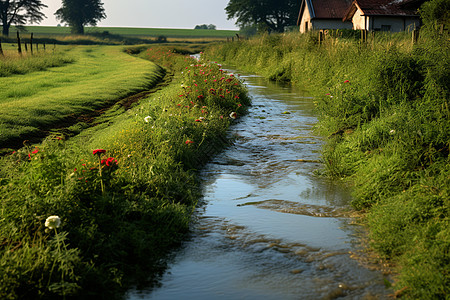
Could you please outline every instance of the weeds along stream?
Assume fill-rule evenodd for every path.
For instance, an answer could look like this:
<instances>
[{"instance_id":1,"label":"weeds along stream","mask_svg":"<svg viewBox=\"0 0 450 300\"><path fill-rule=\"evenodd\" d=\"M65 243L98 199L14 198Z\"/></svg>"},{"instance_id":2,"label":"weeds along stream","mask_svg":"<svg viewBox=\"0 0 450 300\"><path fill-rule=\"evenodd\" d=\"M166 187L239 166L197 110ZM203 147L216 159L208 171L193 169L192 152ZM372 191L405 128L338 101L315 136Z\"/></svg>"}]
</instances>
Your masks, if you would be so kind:
<instances>
[{"instance_id":1,"label":"weeds along stream","mask_svg":"<svg viewBox=\"0 0 450 300\"><path fill-rule=\"evenodd\" d=\"M189 239L168 263L169 267L161 279L159 287L148 290L131 290L126 297L130 300L143 299L332 299L339 298L348 299L385 298L391 292L384 287L390 279L386 271L376 270L354 259L362 250L359 245L360 226L353 225L349 213L350 197L346 188L336 183L312 175L314 171L323 167L318 162L322 140L312 132L312 128L316 121L313 111L314 105L313 100L302 92L289 86L278 85L253 75L243 75L253 102L247 115L238 117L229 131L234 143L205 166L202 172L203 200L197 210L195 220L191 225L192 234Z\"/></svg>"}]
</instances>

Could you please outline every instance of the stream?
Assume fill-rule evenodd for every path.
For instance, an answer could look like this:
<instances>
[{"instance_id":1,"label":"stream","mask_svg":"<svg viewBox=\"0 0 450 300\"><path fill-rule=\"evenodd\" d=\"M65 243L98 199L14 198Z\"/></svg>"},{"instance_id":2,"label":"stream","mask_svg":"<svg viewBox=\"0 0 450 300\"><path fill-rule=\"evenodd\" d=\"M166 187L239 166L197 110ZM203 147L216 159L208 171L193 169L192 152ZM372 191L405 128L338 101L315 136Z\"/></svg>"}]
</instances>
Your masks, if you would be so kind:
<instances>
[{"instance_id":1,"label":"stream","mask_svg":"<svg viewBox=\"0 0 450 300\"><path fill-rule=\"evenodd\" d=\"M198 209L192 227L191 237L171 260L159 286L150 290L131 290L126 296L128 300L143 299L331 299L385 299L391 291L385 288L387 277L377 270L352 257L361 252L358 236L361 229L349 216L349 202L351 198L347 188L338 183L312 175L314 171L322 167L318 162L322 140L311 131L316 121L313 100L295 87L274 83L254 75L242 75L253 101L248 114L237 119L230 129L230 133L234 138L234 144L218 155L201 172L204 199Z\"/></svg>"}]
</instances>

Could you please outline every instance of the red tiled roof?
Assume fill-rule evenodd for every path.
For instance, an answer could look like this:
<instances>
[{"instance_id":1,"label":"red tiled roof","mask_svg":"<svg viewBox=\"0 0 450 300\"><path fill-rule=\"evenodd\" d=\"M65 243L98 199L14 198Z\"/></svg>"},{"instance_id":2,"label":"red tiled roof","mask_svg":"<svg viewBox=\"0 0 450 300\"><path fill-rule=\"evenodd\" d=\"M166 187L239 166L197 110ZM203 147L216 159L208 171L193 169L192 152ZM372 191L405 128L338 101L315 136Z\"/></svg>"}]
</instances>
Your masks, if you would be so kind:
<instances>
[{"instance_id":1,"label":"red tiled roof","mask_svg":"<svg viewBox=\"0 0 450 300\"><path fill-rule=\"evenodd\" d=\"M417 15L417 9L413 6L407 5L414 1L410 0L354 0L352 6L356 3L361 9L365 15L374 15L397 16L408 16ZM349 7L349 12L351 9Z\"/></svg>"},{"instance_id":2,"label":"red tiled roof","mask_svg":"<svg viewBox=\"0 0 450 300\"><path fill-rule=\"evenodd\" d=\"M311 0L315 14L315 18L332 19L337 18L341 19L344 17L345 13L351 4L353 0Z\"/></svg>"}]
</instances>

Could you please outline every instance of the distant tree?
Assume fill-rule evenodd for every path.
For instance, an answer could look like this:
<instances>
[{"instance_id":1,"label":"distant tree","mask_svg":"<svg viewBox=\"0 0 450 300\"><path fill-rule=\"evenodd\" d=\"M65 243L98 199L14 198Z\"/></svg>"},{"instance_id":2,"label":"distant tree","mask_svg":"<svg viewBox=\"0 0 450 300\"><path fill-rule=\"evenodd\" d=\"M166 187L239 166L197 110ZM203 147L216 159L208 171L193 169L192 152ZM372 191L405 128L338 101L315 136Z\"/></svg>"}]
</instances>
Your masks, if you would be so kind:
<instances>
[{"instance_id":1,"label":"distant tree","mask_svg":"<svg viewBox=\"0 0 450 300\"><path fill-rule=\"evenodd\" d=\"M229 19L237 18L236 23L239 27L243 28L251 26L256 26L261 30L265 30L279 32L283 32L286 26L292 26L296 24L300 6L300 1L296 0L230 0L225 10Z\"/></svg>"},{"instance_id":2,"label":"distant tree","mask_svg":"<svg viewBox=\"0 0 450 300\"><path fill-rule=\"evenodd\" d=\"M2 34L8 37L11 24L12 25L24 25L27 21L31 23L38 23L43 20L45 16L40 10L45 7L47 7L47 5L41 3L41 0L0 0L0 20L2 24Z\"/></svg>"},{"instance_id":3,"label":"distant tree","mask_svg":"<svg viewBox=\"0 0 450 300\"><path fill-rule=\"evenodd\" d=\"M57 10L55 14L56 18L70 25L72 34L84 34L84 26L88 25L95 26L97 22L107 17L106 16L102 3L98 0L62 0L62 7Z\"/></svg>"},{"instance_id":4,"label":"distant tree","mask_svg":"<svg viewBox=\"0 0 450 300\"><path fill-rule=\"evenodd\" d=\"M211 24L207 25L208 24L204 24L200 25L196 25L194 29L203 29L212 30L216 30L216 25Z\"/></svg>"}]
</instances>

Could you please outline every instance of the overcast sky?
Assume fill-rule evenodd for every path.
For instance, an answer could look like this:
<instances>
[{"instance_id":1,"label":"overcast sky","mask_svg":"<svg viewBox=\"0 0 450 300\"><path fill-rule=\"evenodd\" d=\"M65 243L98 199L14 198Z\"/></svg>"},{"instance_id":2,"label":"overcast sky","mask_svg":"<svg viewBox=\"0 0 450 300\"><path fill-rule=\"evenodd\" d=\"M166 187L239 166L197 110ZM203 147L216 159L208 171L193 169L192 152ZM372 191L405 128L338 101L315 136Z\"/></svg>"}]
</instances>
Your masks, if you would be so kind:
<instances>
[{"instance_id":1,"label":"overcast sky","mask_svg":"<svg viewBox=\"0 0 450 300\"><path fill-rule=\"evenodd\" d=\"M217 26L217 29L237 29L233 20L227 20L225 8L230 0L102 0L106 12L107 18L97 24L97 26L110 27L148 27L171 28L184 28L193 29L195 25L208 24L213 24ZM54 26L58 24L54 16L55 11L61 7L61 0L40 0L49 7L41 11L48 17L39 24L41 25Z\"/></svg>"}]
</instances>

